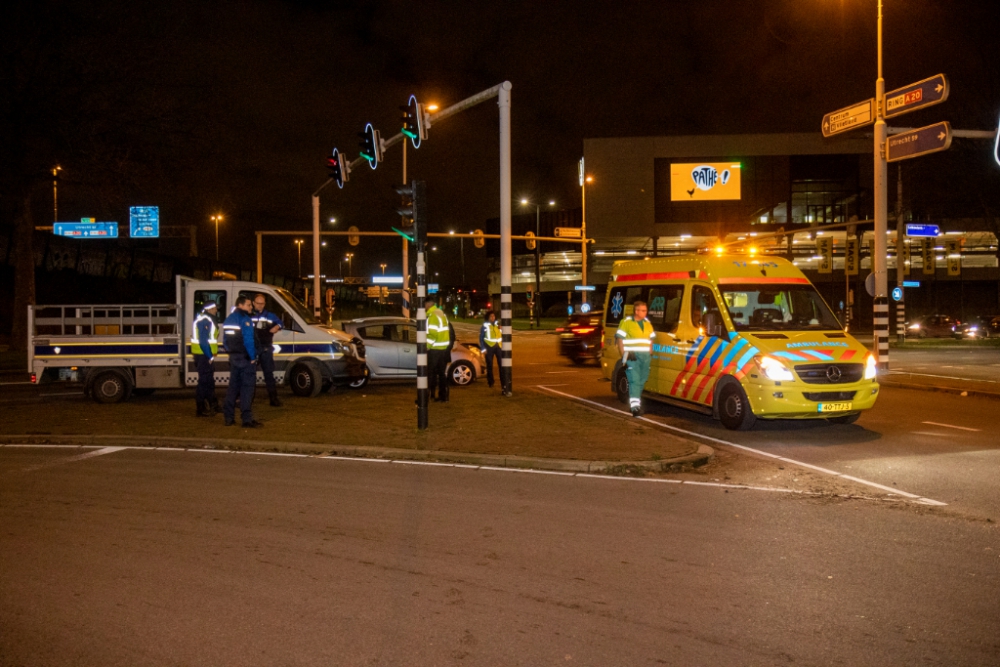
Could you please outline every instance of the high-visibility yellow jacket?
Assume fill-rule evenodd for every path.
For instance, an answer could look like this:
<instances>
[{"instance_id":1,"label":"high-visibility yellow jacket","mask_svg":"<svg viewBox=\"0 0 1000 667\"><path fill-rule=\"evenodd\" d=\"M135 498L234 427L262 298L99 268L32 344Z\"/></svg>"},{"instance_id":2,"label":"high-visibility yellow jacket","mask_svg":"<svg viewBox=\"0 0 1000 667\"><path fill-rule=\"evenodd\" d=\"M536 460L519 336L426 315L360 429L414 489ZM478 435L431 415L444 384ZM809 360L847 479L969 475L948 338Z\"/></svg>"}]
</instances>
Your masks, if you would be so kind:
<instances>
[{"instance_id":1,"label":"high-visibility yellow jacket","mask_svg":"<svg viewBox=\"0 0 1000 667\"><path fill-rule=\"evenodd\" d=\"M437 306L433 306L427 313L427 350L446 350L450 343L449 323L444 311Z\"/></svg>"},{"instance_id":2,"label":"high-visibility yellow jacket","mask_svg":"<svg viewBox=\"0 0 1000 667\"><path fill-rule=\"evenodd\" d=\"M190 341L190 349L192 354L199 355L205 355L211 358L217 355L218 347L218 341L217 328L213 318L205 312L201 312L192 324L192 335Z\"/></svg>"},{"instance_id":3,"label":"high-visibility yellow jacket","mask_svg":"<svg viewBox=\"0 0 1000 667\"><path fill-rule=\"evenodd\" d=\"M482 345L489 347L493 347L500 344L502 341L501 330L499 325L494 322L484 322L480 333L480 340Z\"/></svg>"},{"instance_id":4,"label":"high-visibility yellow jacket","mask_svg":"<svg viewBox=\"0 0 1000 667\"><path fill-rule=\"evenodd\" d=\"M652 342L656 334L648 318L637 321L631 315L622 319L616 332L616 337L623 342L624 352L629 353L651 353Z\"/></svg>"}]
</instances>

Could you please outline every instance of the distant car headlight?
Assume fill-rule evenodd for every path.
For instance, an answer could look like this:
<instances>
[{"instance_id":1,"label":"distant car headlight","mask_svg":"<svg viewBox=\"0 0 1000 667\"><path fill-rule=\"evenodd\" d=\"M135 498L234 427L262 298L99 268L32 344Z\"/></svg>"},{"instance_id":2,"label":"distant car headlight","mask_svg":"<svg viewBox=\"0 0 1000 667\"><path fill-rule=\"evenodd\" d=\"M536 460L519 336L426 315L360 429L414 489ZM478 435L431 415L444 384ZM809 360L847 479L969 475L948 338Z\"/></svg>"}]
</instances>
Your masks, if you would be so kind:
<instances>
[{"instance_id":1,"label":"distant car headlight","mask_svg":"<svg viewBox=\"0 0 1000 667\"><path fill-rule=\"evenodd\" d=\"M909 330L918 330L921 328L919 323L915 323L910 325L907 327Z\"/></svg>"},{"instance_id":2,"label":"distant car headlight","mask_svg":"<svg viewBox=\"0 0 1000 667\"><path fill-rule=\"evenodd\" d=\"M773 381L794 381L794 376L790 370L781 362L773 357L764 356L762 357L756 357L755 361L763 374L769 379Z\"/></svg>"},{"instance_id":3,"label":"distant car headlight","mask_svg":"<svg viewBox=\"0 0 1000 667\"><path fill-rule=\"evenodd\" d=\"M978 326L973 325L968 328L968 331L973 332L979 331L978 330Z\"/></svg>"},{"instance_id":4,"label":"distant car headlight","mask_svg":"<svg viewBox=\"0 0 1000 667\"><path fill-rule=\"evenodd\" d=\"M868 380L877 378L877 360L873 354L869 353L866 359L865 368L864 379Z\"/></svg>"}]
</instances>

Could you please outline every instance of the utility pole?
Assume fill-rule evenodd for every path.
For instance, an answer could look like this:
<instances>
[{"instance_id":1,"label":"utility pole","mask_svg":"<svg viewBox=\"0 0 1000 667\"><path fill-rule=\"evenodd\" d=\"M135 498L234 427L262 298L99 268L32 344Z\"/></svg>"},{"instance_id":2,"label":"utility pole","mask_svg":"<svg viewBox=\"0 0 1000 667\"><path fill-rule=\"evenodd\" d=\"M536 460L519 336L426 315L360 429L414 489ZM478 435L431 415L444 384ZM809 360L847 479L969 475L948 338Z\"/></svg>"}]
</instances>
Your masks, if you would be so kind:
<instances>
[{"instance_id":1,"label":"utility pole","mask_svg":"<svg viewBox=\"0 0 1000 667\"><path fill-rule=\"evenodd\" d=\"M402 238L402 275L403 281L401 293L402 301L402 313L403 317L409 318L411 310L409 284L409 269L408 248L409 242L406 238ZM404 139L402 143L402 182L405 186L407 182L407 143Z\"/></svg>"},{"instance_id":2,"label":"utility pole","mask_svg":"<svg viewBox=\"0 0 1000 667\"><path fill-rule=\"evenodd\" d=\"M905 290L904 286L905 274L904 257L905 229L902 200L903 195L902 164L897 164L897 171L896 231L896 277L897 287L900 291L900 298L896 306L897 323L896 325L897 343L905 343Z\"/></svg>"},{"instance_id":3,"label":"utility pole","mask_svg":"<svg viewBox=\"0 0 1000 667\"><path fill-rule=\"evenodd\" d=\"M512 328L511 323L512 294L511 219L511 100L510 91L512 86L510 82L503 82L497 89L500 123L499 132L500 148L500 211L501 261L501 329L502 333L500 378L503 396L512 397Z\"/></svg>"},{"instance_id":4,"label":"utility pole","mask_svg":"<svg viewBox=\"0 0 1000 667\"><path fill-rule=\"evenodd\" d=\"M880 371L885 374L889 368L889 344L888 339L889 329L887 263L887 163L885 150L888 133L884 114L885 88L883 73L883 17L882 0L878 0L877 51L877 74L875 103L876 107L876 121L874 127L874 167L875 175L874 220L874 248L873 269L875 278L874 310L873 315L875 348Z\"/></svg>"}]
</instances>

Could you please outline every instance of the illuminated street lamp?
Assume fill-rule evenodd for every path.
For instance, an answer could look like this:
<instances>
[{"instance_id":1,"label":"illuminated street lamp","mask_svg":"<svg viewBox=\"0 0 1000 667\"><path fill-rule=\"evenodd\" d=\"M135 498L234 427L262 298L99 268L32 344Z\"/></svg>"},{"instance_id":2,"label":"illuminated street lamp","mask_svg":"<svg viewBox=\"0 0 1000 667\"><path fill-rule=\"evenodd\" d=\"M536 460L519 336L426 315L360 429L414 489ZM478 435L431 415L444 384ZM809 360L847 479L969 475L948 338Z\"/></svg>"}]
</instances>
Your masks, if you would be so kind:
<instances>
[{"instance_id":1,"label":"illuminated street lamp","mask_svg":"<svg viewBox=\"0 0 1000 667\"><path fill-rule=\"evenodd\" d=\"M210 217L210 219L214 222L215 226L216 248L216 261L220 260L219 259L219 222L223 220L223 216L221 214L217 214Z\"/></svg>"},{"instance_id":2,"label":"illuminated street lamp","mask_svg":"<svg viewBox=\"0 0 1000 667\"><path fill-rule=\"evenodd\" d=\"M57 190L58 174L61 170L61 166L57 165L52 168L51 172L53 176L53 206L54 210L53 217L53 223L58 222L58 205Z\"/></svg>"},{"instance_id":3,"label":"illuminated street lamp","mask_svg":"<svg viewBox=\"0 0 1000 667\"><path fill-rule=\"evenodd\" d=\"M535 240L535 288L534 293L539 305L541 301L540 296L540 242ZM534 204L536 211L536 237L540 236L540 204L536 202L531 202L526 198L521 198L520 203L525 206ZM535 317L535 307L530 314L529 327L533 328ZM547 203L550 207L555 205L555 200L551 200Z\"/></svg>"},{"instance_id":4,"label":"illuminated street lamp","mask_svg":"<svg viewBox=\"0 0 1000 667\"><path fill-rule=\"evenodd\" d=\"M352 261L354 254L355 253L347 253L345 257L347 259L349 266L348 270L348 274L353 277L352 265Z\"/></svg>"},{"instance_id":5,"label":"illuminated street lamp","mask_svg":"<svg viewBox=\"0 0 1000 667\"><path fill-rule=\"evenodd\" d=\"M301 250L304 240L300 239L293 240L296 245L298 253L298 275L301 279L302 274L301 263Z\"/></svg>"},{"instance_id":6,"label":"illuminated street lamp","mask_svg":"<svg viewBox=\"0 0 1000 667\"><path fill-rule=\"evenodd\" d=\"M385 275L385 272L387 265L388 264L382 263L381 262L380 267L381 267L383 276Z\"/></svg>"}]
</instances>

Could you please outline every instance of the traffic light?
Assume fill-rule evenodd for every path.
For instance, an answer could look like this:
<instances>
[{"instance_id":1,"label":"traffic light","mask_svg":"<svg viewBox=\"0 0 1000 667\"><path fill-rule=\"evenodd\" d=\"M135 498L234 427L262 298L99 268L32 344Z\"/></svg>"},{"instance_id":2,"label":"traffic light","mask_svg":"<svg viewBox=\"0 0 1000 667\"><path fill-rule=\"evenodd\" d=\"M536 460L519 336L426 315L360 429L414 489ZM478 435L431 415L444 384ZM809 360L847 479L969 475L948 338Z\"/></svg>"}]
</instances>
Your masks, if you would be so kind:
<instances>
[{"instance_id":1,"label":"traffic light","mask_svg":"<svg viewBox=\"0 0 1000 667\"><path fill-rule=\"evenodd\" d=\"M373 170L377 168L378 164L382 159L381 140L379 132L373 127L371 123L367 123L364 132L358 134L362 140L360 143L360 155L366 159Z\"/></svg>"},{"instance_id":2,"label":"traffic light","mask_svg":"<svg viewBox=\"0 0 1000 667\"><path fill-rule=\"evenodd\" d=\"M401 106L400 109L403 113L403 124L401 132L405 135L410 138L412 144L415 149L419 148L422 140L426 138L426 131L423 120L423 107L419 104L415 95L411 95L406 106Z\"/></svg>"},{"instance_id":3,"label":"traffic light","mask_svg":"<svg viewBox=\"0 0 1000 667\"><path fill-rule=\"evenodd\" d=\"M397 186L395 191L403 197L403 206L396 210L404 218L404 228L409 227L408 233L400 233L421 247L424 243L427 229L426 208L426 182L414 180L408 185Z\"/></svg>"},{"instance_id":4,"label":"traffic light","mask_svg":"<svg viewBox=\"0 0 1000 667\"><path fill-rule=\"evenodd\" d=\"M346 157L340 154L338 149L334 148L330 157L327 158L327 164L330 174L330 178L341 188L349 179L349 162Z\"/></svg>"}]
</instances>

